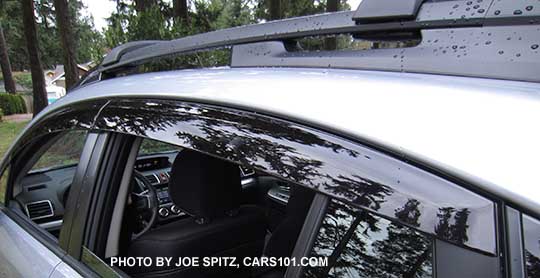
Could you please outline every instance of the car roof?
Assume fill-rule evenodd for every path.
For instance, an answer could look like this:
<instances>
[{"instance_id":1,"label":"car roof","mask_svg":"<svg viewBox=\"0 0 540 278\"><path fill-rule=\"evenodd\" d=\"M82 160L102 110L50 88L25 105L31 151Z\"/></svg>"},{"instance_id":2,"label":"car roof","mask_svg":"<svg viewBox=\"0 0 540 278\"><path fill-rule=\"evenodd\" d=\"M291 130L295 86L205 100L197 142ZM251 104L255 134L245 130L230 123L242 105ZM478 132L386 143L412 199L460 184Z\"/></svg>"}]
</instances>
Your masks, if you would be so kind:
<instances>
[{"instance_id":1,"label":"car roof","mask_svg":"<svg viewBox=\"0 0 540 278\"><path fill-rule=\"evenodd\" d=\"M35 120L56 109L89 99L118 97L123 98L139 97L172 98L180 100L222 104L254 111L259 111L324 127L329 131L374 142L379 146L398 151L403 157L418 158L437 167L450 171L482 185L502 196L510 197L518 203L540 204L540 188L537 181L538 166L540 162L540 130L537 123L540 118L540 84L536 83L422 74L332 69L266 68L245 68L241 69L218 68L214 69L186 70L141 74L105 80L84 86L72 92L44 110Z\"/></svg>"}]
</instances>

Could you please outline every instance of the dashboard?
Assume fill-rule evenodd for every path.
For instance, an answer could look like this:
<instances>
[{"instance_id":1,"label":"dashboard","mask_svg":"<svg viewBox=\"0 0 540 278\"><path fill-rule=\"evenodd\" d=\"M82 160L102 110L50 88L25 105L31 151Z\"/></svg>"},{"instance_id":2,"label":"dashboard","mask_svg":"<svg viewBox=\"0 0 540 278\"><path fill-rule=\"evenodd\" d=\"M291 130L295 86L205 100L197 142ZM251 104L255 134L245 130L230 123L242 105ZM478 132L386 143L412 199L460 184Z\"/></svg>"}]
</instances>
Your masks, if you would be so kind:
<instances>
[{"instance_id":1,"label":"dashboard","mask_svg":"<svg viewBox=\"0 0 540 278\"><path fill-rule=\"evenodd\" d=\"M29 218L53 234L58 235L60 230L70 188L77 166L73 165L68 167L30 174L23 178L21 191L16 195L15 199ZM169 183L171 176L171 166L179 152L173 151L171 152L140 156L133 167L146 177L156 190L159 203L158 215L159 213L158 225L173 221L178 218L187 216L187 214L177 207L173 202L169 194ZM244 167L240 167L243 187L245 191L257 184L255 170ZM267 192L268 197L279 203L286 204L288 197L288 189L283 187L274 187ZM143 188L133 190L144 190Z\"/></svg>"},{"instance_id":2,"label":"dashboard","mask_svg":"<svg viewBox=\"0 0 540 278\"><path fill-rule=\"evenodd\" d=\"M178 152L172 152L168 153L162 153L154 155L150 155L139 157L135 163L134 168L143 174L148 181L153 185L156 190L159 204L158 215L159 215L158 224L164 224L176 218L186 216L187 214L179 209L173 202L170 197L168 188L171 174L171 166Z\"/></svg>"}]
</instances>

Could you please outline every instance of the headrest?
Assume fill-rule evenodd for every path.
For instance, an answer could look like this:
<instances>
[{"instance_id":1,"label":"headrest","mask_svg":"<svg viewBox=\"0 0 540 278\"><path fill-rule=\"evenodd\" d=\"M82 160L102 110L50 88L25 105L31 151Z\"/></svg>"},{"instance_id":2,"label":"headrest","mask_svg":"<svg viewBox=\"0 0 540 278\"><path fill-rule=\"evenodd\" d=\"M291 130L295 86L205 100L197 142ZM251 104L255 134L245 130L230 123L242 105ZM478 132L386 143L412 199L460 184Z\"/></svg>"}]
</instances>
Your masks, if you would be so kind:
<instances>
[{"instance_id":1,"label":"headrest","mask_svg":"<svg viewBox=\"0 0 540 278\"><path fill-rule=\"evenodd\" d=\"M183 149L177 156L172 166L169 187L169 192L172 199L175 204L184 211L195 218L200 223L204 223L216 217L233 214L237 210L240 205L241 193L241 184L240 171L238 166L232 163L187 149Z\"/></svg>"}]
</instances>

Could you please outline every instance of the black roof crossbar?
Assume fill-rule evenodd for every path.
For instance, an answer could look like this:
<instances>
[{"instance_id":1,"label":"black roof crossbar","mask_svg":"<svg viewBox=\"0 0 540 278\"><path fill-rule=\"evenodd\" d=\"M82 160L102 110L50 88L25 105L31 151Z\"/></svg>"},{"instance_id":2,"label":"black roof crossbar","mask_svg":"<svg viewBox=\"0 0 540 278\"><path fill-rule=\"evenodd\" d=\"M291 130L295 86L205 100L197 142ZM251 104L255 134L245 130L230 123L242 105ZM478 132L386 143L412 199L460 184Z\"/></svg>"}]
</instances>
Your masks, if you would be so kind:
<instances>
[{"instance_id":1,"label":"black roof crossbar","mask_svg":"<svg viewBox=\"0 0 540 278\"><path fill-rule=\"evenodd\" d=\"M354 20L359 23L379 22L401 20L410 20L415 19L419 10L421 3L425 0L363 0L360 4L353 16Z\"/></svg>"},{"instance_id":2,"label":"black roof crossbar","mask_svg":"<svg viewBox=\"0 0 540 278\"><path fill-rule=\"evenodd\" d=\"M526 7L516 7L514 0L467 0L443 1L399 0L407 3L408 13L403 9L381 9L380 13L370 17L362 11L363 7L376 8L372 2L385 3L392 0L364 0L357 11L349 11L294 18L215 31L168 41L146 41L129 43L113 49L89 80L112 77L135 66L160 57L183 54L217 48L233 46L233 60L230 66L265 66L324 67L440 73L533 81L540 82L540 77L528 72L526 77L519 78L524 71L533 68L540 72L540 55L528 55L539 51L517 53L520 57L509 58L505 55L499 56L481 50L457 55L458 50L452 47L464 47L463 42L458 42L450 32L484 26L497 27L514 26L512 31L523 30L528 40L517 40L523 46L530 41L529 49L540 42L534 42L534 38L540 38L540 34L527 27L537 27L540 22L540 3L534 10ZM325 52L325 56L317 61L320 53L300 52L285 53L273 43L306 37L340 34L352 34L357 37L404 31L422 31L423 38L420 46L389 50L377 49L358 51L352 54L356 58L348 62L342 51ZM264 56L242 55L244 45L254 51L249 45L259 45L263 42L268 42L272 49L277 52ZM438 39L433 35L440 31L447 35L445 49L429 47L430 52L426 51L427 37ZM522 60L525 55L528 59L526 67L520 67L518 72L510 74L499 71L506 63ZM466 69L477 68L488 55L493 55L488 68L470 72ZM413 61L405 58L412 53L422 56L422 62L412 67L407 63ZM298 55L311 56L311 59L301 59ZM404 55L404 62L396 58ZM456 54L444 56L442 52ZM430 63L439 60L446 60L439 63ZM514 39L512 47L518 45ZM85 79L81 84L89 83ZM489 71L497 71L494 75ZM502 37L505 32L499 32ZM515 12L519 8L521 12Z\"/></svg>"}]
</instances>

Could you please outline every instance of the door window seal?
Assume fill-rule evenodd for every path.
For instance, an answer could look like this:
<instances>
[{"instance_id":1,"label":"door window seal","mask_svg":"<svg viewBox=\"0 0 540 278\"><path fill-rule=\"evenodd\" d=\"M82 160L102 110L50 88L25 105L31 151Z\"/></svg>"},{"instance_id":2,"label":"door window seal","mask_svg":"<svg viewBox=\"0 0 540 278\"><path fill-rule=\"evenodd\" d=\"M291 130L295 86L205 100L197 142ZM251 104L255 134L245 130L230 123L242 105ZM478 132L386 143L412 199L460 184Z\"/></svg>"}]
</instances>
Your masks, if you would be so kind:
<instances>
[{"instance_id":1,"label":"door window seal","mask_svg":"<svg viewBox=\"0 0 540 278\"><path fill-rule=\"evenodd\" d=\"M317 193L314 198L308 213L292 254L292 257L298 262L300 262L302 258L310 255L310 252L319 232L320 227L324 219L329 202L329 197L320 193ZM297 265L293 266L292 265L288 267L284 277L287 278L300 277L302 272L302 267Z\"/></svg>"}]
</instances>

